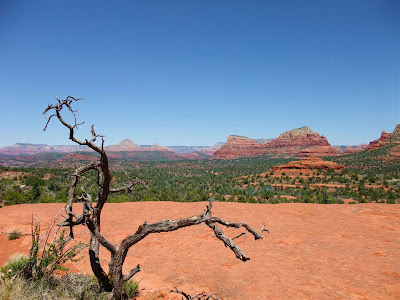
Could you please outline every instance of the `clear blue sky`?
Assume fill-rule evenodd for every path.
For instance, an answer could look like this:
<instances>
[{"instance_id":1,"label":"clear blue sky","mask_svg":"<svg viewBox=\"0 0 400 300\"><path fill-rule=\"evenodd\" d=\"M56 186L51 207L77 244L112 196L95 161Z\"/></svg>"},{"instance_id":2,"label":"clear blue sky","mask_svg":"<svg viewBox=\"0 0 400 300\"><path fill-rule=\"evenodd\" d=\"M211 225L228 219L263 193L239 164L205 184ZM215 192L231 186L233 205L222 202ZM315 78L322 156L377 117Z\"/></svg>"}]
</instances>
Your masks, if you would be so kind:
<instances>
[{"instance_id":1,"label":"clear blue sky","mask_svg":"<svg viewBox=\"0 0 400 300\"><path fill-rule=\"evenodd\" d=\"M79 119L95 125L97 131L106 135L106 143L112 145L127 137L139 144L186 145L211 145L235 134L256 138L276 137L284 131L306 125L326 136L333 145L366 143L379 137L382 130L391 131L400 120L400 1L375 0L329 1L206 1L81 1L1 0L0 6L0 147L20 142L55 144L69 144L68 133L55 122L43 133L45 119L41 113L48 103L54 102L53 94L87 98L77 105ZM79 132L80 137L89 137L89 128L83 126Z\"/></svg>"}]
</instances>

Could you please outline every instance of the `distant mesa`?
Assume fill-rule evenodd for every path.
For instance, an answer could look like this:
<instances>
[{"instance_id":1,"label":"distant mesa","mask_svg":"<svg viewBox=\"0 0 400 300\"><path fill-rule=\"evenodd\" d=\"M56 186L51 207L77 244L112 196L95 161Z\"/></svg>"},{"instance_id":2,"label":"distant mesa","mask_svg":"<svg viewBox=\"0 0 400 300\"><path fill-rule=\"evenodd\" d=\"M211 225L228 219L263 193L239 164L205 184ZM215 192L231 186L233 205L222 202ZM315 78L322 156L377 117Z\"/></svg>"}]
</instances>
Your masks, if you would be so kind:
<instances>
[{"instance_id":1,"label":"distant mesa","mask_svg":"<svg viewBox=\"0 0 400 300\"><path fill-rule=\"evenodd\" d=\"M314 132L309 127L305 126L303 127L284 132L276 139L263 140L263 144L255 140L245 137L233 135L229 136L225 145L214 153L213 159L232 159L242 157L253 157L267 154L275 156L297 156L301 157L316 156L331 156L338 155L338 151L332 147L324 136Z\"/></svg>"},{"instance_id":2,"label":"distant mesa","mask_svg":"<svg viewBox=\"0 0 400 300\"><path fill-rule=\"evenodd\" d=\"M268 153L268 149L265 144L258 143L256 141L246 137L234 135L230 135L227 140L224 146L223 146L218 150L214 153L213 158L216 159L234 159L242 157L254 157L262 155Z\"/></svg>"},{"instance_id":3,"label":"distant mesa","mask_svg":"<svg viewBox=\"0 0 400 300\"><path fill-rule=\"evenodd\" d=\"M86 147L75 145L63 145L51 146L43 144L34 144L20 143L8 147L0 148L0 165L21 166L41 166L50 165L53 163L63 166L72 162L86 162L95 160L95 156L91 155L94 151ZM110 159L116 161L168 161L196 159L208 159L217 149L223 145L217 144L213 146L171 146L171 148L154 143L153 145L138 145L129 139L125 139L118 144L105 147ZM177 148L179 151L172 150Z\"/></svg>"},{"instance_id":4,"label":"distant mesa","mask_svg":"<svg viewBox=\"0 0 400 300\"><path fill-rule=\"evenodd\" d=\"M324 161L323 159L316 157L309 157L299 161L293 161L286 164L273 167L272 171L274 175L297 175L295 176L302 175L312 174L318 170L326 171L330 169L337 170L343 170L345 167L342 165L334 162L328 161Z\"/></svg>"},{"instance_id":5,"label":"distant mesa","mask_svg":"<svg viewBox=\"0 0 400 300\"><path fill-rule=\"evenodd\" d=\"M397 125L392 133L383 131L380 137L367 145L363 144L358 146L340 146L332 147L325 136L313 131L307 126L286 131L274 139L254 139L237 135L230 135L225 143L218 143L213 146L162 146L156 143L152 145L137 145L131 139L126 139L115 145L105 146L106 150L112 159L149 160L155 161L168 160L205 159L210 157L214 159L231 159L257 157L265 155L273 157L296 157L300 158L333 156L350 154L358 152L368 153L383 148L383 151L373 152L374 155L391 160L400 158L400 125ZM82 155L61 157L71 153L94 153L91 149L77 145L59 145L51 146L44 144L17 143L12 146L0 148L1 164L11 164L19 166L55 160L60 161L91 160L91 157Z\"/></svg>"},{"instance_id":6,"label":"distant mesa","mask_svg":"<svg viewBox=\"0 0 400 300\"><path fill-rule=\"evenodd\" d=\"M350 154L359 152L365 150L368 146L368 145L363 143L363 144L355 146L346 146L343 150L343 152L339 152L339 153L344 154Z\"/></svg>"},{"instance_id":7,"label":"distant mesa","mask_svg":"<svg viewBox=\"0 0 400 300\"><path fill-rule=\"evenodd\" d=\"M294 154L301 157L314 156L330 156L338 154L336 150L332 147L326 138L318 133L312 131L307 125L303 127L284 132L276 139L267 144L272 152L283 154ZM308 150L306 149L312 147L312 148Z\"/></svg>"},{"instance_id":8,"label":"distant mesa","mask_svg":"<svg viewBox=\"0 0 400 300\"><path fill-rule=\"evenodd\" d=\"M0 154L7 155L33 155L46 152L49 153L53 152L56 153L68 153L81 151L85 148L78 145L59 145L51 146L44 144L17 143L12 146L0 148Z\"/></svg>"}]
</instances>

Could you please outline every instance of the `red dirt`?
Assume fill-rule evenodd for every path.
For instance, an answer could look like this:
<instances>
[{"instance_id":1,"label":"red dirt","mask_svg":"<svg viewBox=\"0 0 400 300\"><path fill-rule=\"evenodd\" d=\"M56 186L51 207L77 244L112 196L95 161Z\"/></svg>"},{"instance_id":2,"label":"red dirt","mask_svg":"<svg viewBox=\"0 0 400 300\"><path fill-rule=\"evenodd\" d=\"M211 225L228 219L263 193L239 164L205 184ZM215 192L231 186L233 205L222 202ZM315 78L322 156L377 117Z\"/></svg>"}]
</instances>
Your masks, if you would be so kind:
<instances>
[{"instance_id":1,"label":"red dirt","mask_svg":"<svg viewBox=\"0 0 400 300\"><path fill-rule=\"evenodd\" d=\"M227 299L400 299L400 205L378 204L334 205L298 204L271 204L214 203L213 214L231 221L245 221L258 230L264 221L271 234L265 234L265 239L257 241L243 237L235 240L252 260L245 263L237 260L232 252L223 246L219 240L212 238L213 232L204 224L169 233L155 234L147 237L129 252L125 265L125 272L139 262L143 270L134 278L140 281L140 288L167 291L175 287L191 294L196 294L207 290ZM197 214L204 210L206 203L143 202L134 203L106 204L103 212L102 233L114 243L118 243L128 234L134 232L143 221L152 222L168 218L173 219ZM0 232L15 228L29 233L32 212L41 215L42 224L48 223L64 204L34 204L0 208ZM30 236L24 236L17 240L8 241L5 234L0 234L0 265L14 252L27 253L30 243ZM74 269L90 273L88 260L87 253ZM227 235L233 237L243 230L225 229ZM105 268L107 260L106 254L102 259ZM87 233L79 238L87 239Z\"/></svg>"}]
</instances>

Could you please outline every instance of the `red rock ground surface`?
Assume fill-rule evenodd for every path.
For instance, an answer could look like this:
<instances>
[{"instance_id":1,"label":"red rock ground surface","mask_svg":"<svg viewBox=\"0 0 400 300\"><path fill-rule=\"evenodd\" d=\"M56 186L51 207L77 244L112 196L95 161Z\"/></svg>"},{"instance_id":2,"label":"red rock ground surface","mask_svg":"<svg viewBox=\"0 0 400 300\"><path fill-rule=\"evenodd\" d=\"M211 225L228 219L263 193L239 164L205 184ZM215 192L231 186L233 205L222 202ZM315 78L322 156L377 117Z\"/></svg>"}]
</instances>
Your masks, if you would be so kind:
<instances>
[{"instance_id":1,"label":"red rock ground surface","mask_svg":"<svg viewBox=\"0 0 400 300\"><path fill-rule=\"evenodd\" d=\"M129 251L125 266L125 271L139 263L143 270L135 276L142 289L168 291L175 287L193 295L206 290L226 299L400 299L400 205L372 204L341 205L293 204L264 204L214 203L213 214L231 221L244 221L258 230L264 221L270 230L263 240L255 241L250 237L242 237L236 240L245 253L252 258L244 263L236 259L233 253L218 240L212 237L213 233L207 226L201 225L185 228L175 232L156 234L147 237ZM128 234L134 232L143 221L152 222L168 218L173 219L188 216L202 212L207 203L146 202L136 203L107 204L103 210L102 233L113 242L118 243ZM63 208L63 204L34 204L0 208L0 232L16 229L29 233L32 212L42 219L42 225L47 224L58 211ZM8 241L5 234L0 234L0 264L4 263L13 252L27 253L30 245L30 236L24 236L17 240ZM84 259L77 263L71 270L91 273L86 253ZM224 230L231 237L241 232L233 229ZM107 262L107 254L101 258L105 267ZM85 240L89 236L85 232L79 238Z\"/></svg>"}]
</instances>

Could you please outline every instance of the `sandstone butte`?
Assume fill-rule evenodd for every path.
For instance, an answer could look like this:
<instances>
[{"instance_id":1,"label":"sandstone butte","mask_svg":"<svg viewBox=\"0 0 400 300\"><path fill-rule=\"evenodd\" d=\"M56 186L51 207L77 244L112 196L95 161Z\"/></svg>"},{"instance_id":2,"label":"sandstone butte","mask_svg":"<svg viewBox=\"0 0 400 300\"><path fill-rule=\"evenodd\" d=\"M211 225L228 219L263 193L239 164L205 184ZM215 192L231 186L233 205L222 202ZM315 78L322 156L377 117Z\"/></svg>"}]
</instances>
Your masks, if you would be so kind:
<instances>
[{"instance_id":1,"label":"sandstone butte","mask_svg":"<svg viewBox=\"0 0 400 300\"><path fill-rule=\"evenodd\" d=\"M392 133L387 133L386 131L382 131L381 136L380 138L371 142L370 143L367 148L367 151L372 151L380 148L387 145L392 144L400 144L400 124L398 124ZM398 152L398 146L395 146L396 150L395 148L394 154Z\"/></svg>"},{"instance_id":2,"label":"sandstone butte","mask_svg":"<svg viewBox=\"0 0 400 300\"><path fill-rule=\"evenodd\" d=\"M246 137L234 135L230 135L227 140L224 146L223 146L215 152L212 158L217 159L233 159L241 157L254 157L262 155L268 153L269 151L266 144L262 144L257 142L252 139Z\"/></svg>"},{"instance_id":3,"label":"sandstone butte","mask_svg":"<svg viewBox=\"0 0 400 300\"><path fill-rule=\"evenodd\" d=\"M300 128L294 129L283 133L276 139L263 143L259 143L252 139L233 135L229 136L225 145L214 153L213 159L232 159L242 157L250 157L259 156L264 154L279 155L284 155L291 156L296 155L301 157L316 156L331 156L339 154L329 143L325 136L324 136L312 131L309 127L305 126Z\"/></svg>"},{"instance_id":4,"label":"sandstone butte","mask_svg":"<svg viewBox=\"0 0 400 300\"><path fill-rule=\"evenodd\" d=\"M317 170L323 170L325 171L329 169L338 170L342 170L345 168L343 165L333 162L329 161L325 161L320 158L316 157L311 157L298 161L293 161L286 164L273 167L272 171L274 175L280 175L284 173L287 175L300 175L300 173L304 174L311 174Z\"/></svg>"},{"instance_id":5,"label":"sandstone butte","mask_svg":"<svg viewBox=\"0 0 400 300\"><path fill-rule=\"evenodd\" d=\"M125 273L139 263L142 271L133 278L138 281L143 294L158 295L165 294L164 299L170 299L176 295L168 292L175 287L192 295L204 292L216 293L218 297L228 300L311 299L400 299L400 206L374 203L353 205L337 204L328 205L314 204L255 204L216 202L213 207L213 215L232 221L243 221L258 230L264 221L270 232L264 239L256 241L252 238L243 236L234 240L251 259L246 262L239 261L230 250L223 245L204 224L185 228L174 232L149 235L129 251L124 267ZM194 215L203 211L208 203L140 202L109 203L104 206L102 217L102 233L115 244L119 244L126 236L136 230L144 221L153 222L166 219L174 219ZM16 229L29 234L32 214L41 218L43 231L57 212L64 208L64 204L25 204L0 208L0 231L5 232ZM0 234L0 265L4 264L11 254L18 252L28 254L31 241L30 236L23 236L19 239L9 241L6 234ZM86 250L82 259L70 265L70 271L91 274L89 258ZM90 236L86 228L76 229L76 239L87 242ZM233 237L243 231L224 227L227 236ZM101 248L101 261L106 270L109 258ZM161 299L156 296L143 299Z\"/></svg>"}]
</instances>

